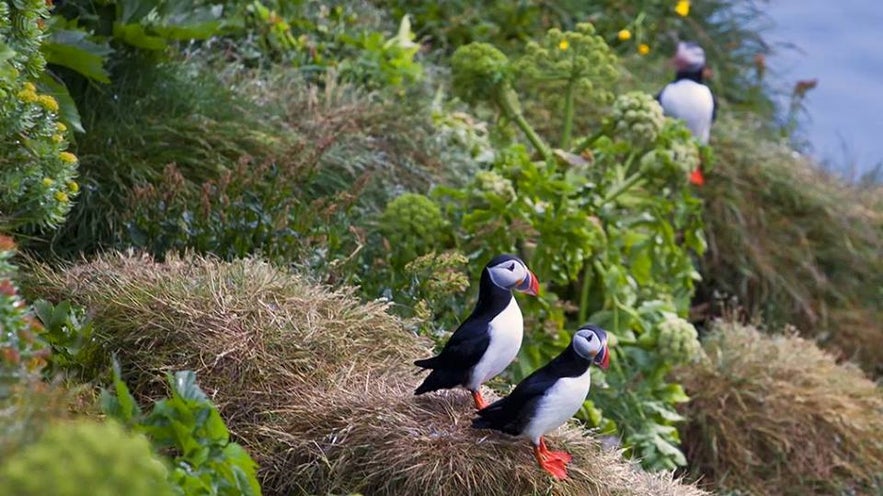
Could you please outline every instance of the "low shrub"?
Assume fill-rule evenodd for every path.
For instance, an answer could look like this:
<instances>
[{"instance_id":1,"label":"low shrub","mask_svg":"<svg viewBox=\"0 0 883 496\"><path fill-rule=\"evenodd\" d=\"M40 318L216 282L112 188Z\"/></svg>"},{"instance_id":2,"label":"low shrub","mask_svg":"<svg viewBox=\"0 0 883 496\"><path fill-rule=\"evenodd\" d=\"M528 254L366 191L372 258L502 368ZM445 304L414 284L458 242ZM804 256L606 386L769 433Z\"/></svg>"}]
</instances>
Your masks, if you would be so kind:
<instances>
[{"instance_id":1,"label":"low shrub","mask_svg":"<svg viewBox=\"0 0 883 496\"><path fill-rule=\"evenodd\" d=\"M790 333L768 336L753 328L730 323L718 323L704 341L705 359L681 369L677 375L684 384L691 398L685 409L688 421L683 430L684 446L693 474L722 489L749 491L753 494L780 495L834 494L840 491L850 494L870 494L875 478L883 474L883 392L852 364L838 364L834 356L821 350L813 343Z\"/></svg>"},{"instance_id":2,"label":"low shrub","mask_svg":"<svg viewBox=\"0 0 883 496\"><path fill-rule=\"evenodd\" d=\"M35 1L19 2L0 2L0 199L0 229L4 232L25 228L29 231L56 226L62 222L80 188L75 180L78 158L67 150L69 135L66 126L59 121L59 103L39 81L44 75L46 61L39 49L46 37L47 4Z\"/></svg>"},{"instance_id":3,"label":"low shrub","mask_svg":"<svg viewBox=\"0 0 883 496\"><path fill-rule=\"evenodd\" d=\"M18 496L36 496L52 494L58 496L80 496L86 493L95 495L170 496L175 494L166 479L168 474L164 463L153 453L150 443L143 435L127 433L120 425L112 421L102 423L86 420L55 423L33 444L23 449L0 467L0 483L6 492Z\"/></svg>"}]
</instances>

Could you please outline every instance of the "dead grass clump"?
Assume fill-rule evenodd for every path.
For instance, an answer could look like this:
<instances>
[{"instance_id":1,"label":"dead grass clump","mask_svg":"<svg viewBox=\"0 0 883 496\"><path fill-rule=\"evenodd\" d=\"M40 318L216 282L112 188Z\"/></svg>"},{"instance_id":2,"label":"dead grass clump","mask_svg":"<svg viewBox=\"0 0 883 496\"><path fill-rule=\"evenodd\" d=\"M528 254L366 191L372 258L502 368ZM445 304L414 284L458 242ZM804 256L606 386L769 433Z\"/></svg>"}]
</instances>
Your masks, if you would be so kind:
<instances>
[{"instance_id":1,"label":"dead grass clump","mask_svg":"<svg viewBox=\"0 0 883 496\"><path fill-rule=\"evenodd\" d=\"M129 373L127 380L144 393L148 384L161 385L163 372L184 369L197 371L202 385L210 390L225 389L219 400L244 407L258 397L273 398L280 389L328 380L336 371L348 366L381 368L408 362L411 357L427 352L427 347L404 331L401 322L386 312L386 304L379 302L361 304L350 290L331 291L258 260L241 260L229 263L202 257L172 257L160 264L148 258L111 254L58 271L37 263L23 278L23 285L35 296L55 301L69 299L87 308L94 317L95 329L106 350L117 354Z\"/></svg>"},{"instance_id":2,"label":"dead grass clump","mask_svg":"<svg viewBox=\"0 0 883 496\"><path fill-rule=\"evenodd\" d=\"M793 335L766 336L753 328L729 323L718 323L704 344L708 359L679 371L679 376L691 398L687 408L688 424L685 429L684 447L694 472L712 481L720 488L749 490L756 494L777 495L834 494L845 488L861 488L883 472L883 392L856 367L849 364L837 365L834 357L821 350L813 343Z\"/></svg>"},{"instance_id":3,"label":"dead grass clump","mask_svg":"<svg viewBox=\"0 0 883 496\"><path fill-rule=\"evenodd\" d=\"M867 191L847 184L823 171L809 159L798 154L785 142L772 140L759 121L724 119L716 125L714 142L715 166L701 192L704 199L709 250L704 258L702 270L707 297L711 297L712 289L735 295L748 312L773 326L791 323L821 339L824 345L856 356L864 343L883 340L883 309L878 288L883 286L883 205L871 190ZM876 353L861 353L861 364L867 370L883 369L883 354L878 347ZM840 336L844 326L836 317L842 311L863 319L849 330L848 336Z\"/></svg>"},{"instance_id":4,"label":"dead grass clump","mask_svg":"<svg viewBox=\"0 0 883 496\"><path fill-rule=\"evenodd\" d=\"M580 428L568 425L548 440L555 449L565 449L575 456L566 481L556 483L537 466L528 442L487 430L477 430L470 427L474 411L469 394L457 390L415 397L412 391L419 381L411 375L354 371L335 387L300 391L292 398L291 406L276 413L288 419L275 431L267 432L267 437L277 439L289 447L284 455L276 459L272 475L265 478L263 486L273 494L338 494L352 492L375 495L431 494L436 495L528 495L532 494L589 495L702 495L703 491L673 480L670 474L649 474L622 458L618 452L603 449Z\"/></svg>"}]
</instances>

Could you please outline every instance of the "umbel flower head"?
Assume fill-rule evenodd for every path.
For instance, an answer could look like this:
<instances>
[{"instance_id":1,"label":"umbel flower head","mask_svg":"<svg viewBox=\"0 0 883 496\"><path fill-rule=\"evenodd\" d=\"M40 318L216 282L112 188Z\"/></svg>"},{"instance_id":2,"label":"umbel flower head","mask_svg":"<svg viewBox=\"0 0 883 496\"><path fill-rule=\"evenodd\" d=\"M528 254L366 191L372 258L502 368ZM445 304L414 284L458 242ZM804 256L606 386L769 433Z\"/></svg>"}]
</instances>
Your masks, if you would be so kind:
<instances>
[{"instance_id":1,"label":"umbel flower head","mask_svg":"<svg viewBox=\"0 0 883 496\"><path fill-rule=\"evenodd\" d=\"M661 106L651 95L641 92L630 92L615 98L611 117L614 123L617 138L628 142L639 148L645 148L655 142L666 121Z\"/></svg>"}]
</instances>

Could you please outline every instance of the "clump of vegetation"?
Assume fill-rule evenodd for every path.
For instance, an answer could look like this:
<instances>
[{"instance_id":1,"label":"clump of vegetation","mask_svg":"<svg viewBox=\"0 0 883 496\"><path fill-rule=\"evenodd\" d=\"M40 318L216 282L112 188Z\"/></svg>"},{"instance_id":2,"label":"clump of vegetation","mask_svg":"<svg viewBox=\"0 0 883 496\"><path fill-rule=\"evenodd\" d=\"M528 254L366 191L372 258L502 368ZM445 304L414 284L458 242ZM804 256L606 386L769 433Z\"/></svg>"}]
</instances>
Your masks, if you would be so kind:
<instances>
[{"instance_id":1,"label":"clump of vegetation","mask_svg":"<svg viewBox=\"0 0 883 496\"><path fill-rule=\"evenodd\" d=\"M753 328L729 323L719 323L703 343L707 359L681 369L678 373L692 399L686 406L687 424L684 429L684 447L694 474L707 479L722 488L772 495L831 494L844 490L864 492L883 471L883 395L878 387L866 378L856 366L837 363L834 356L821 350L813 343L792 334L768 336Z\"/></svg>"},{"instance_id":2,"label":"clump of vegetation","mask_svg":"<svg viewBox=\"0 0 883 496\"><path fill-rule=\"evenodd\" d=\"M795 153L786 143L759 139L764 127L757 121L740 121L724 117L717 125L714 139L715 167L702 191L707 213L709 251L702 264L702 273L706 275L703 299L713 301L712 289L722 293L723 298L735 297L737 306L749 316L759 316L773 328L791 322L804 333L820 339L827 347L842 351L846 356L858 358L867 372L879 373L883 368L879 351L883 345L883 329L879 324L883 315L878 288L883 286L883 218L871 195L865 196L822 172L806 158Z\"/></svg>"},{"instance_id":3,"label":"clump of vegetation","mask_svg":"<svg viewBox=\"0 0 883 496\"><path fill-rule=\"evenodd\" d=\"M55 423L33 444L20 451L0 468L0 484L11 494L22 496L34 496L51 494L59 496L80 496L86 491L94 495L171 496L175 494L167 480L167 469L161 460L153 453L150 443L143 435L127 433L120 425L112 421L100 423L81 419L81 421Z\"/></svg>"},{"instance_id":4,"label":"clump of vegetation","mask_svg":"<svg viewBox=\"0 0 883 496\"><path fill-rule=\"evenodd\" d=\"M423 194L406 193L389 202L378 220L380 234L382 234L390 252L390 260L397 269L403 269L405 264L431 251L439 251L444 248L450 236L449 227L437 204Z\"/></svg>"},{"instance_id":5,"label":"clump of vegetation","mask_svg":"<svg viewBox=\"0 0 883 496\"><path fill-rule=\"evenodd\" d=\"M223 496L261 496L261 490L256 477L256 464L242 446L230 440L230 435L217 409L196 383L196 375L191 371L181 371L167 376L171 394L170 398L157 401L149 413L143 413L121 378L118 366L114 362L113 393L107 390L102 392L102 404L104 412L139 432L145 433L160 452L174 452L169 480L178 491L186 495L204 494Z\"/></svg>"},{"instance_id":6,"label":"clump of vegetation","mask_svg":"<svg viewBox=\"0 0 883 496\"><path fill-rule=\"evenodd\" d=\"M469 427L465 417L472 414L464 391L415 400L412 393L417 381L409 365L414 358L427 353L428 342L403 332L401 321L387 314L382 303L358 304L349 292L330 292L266 264L247 259L229 263L204 259L171 257L162 265L145 258L108 255L56 273L38 264L26 279L30 290L48 298L67 297L92 309L96 332L108 350L116 350L136 396L159 397L157 382L164 371L194 366L231 430L262 466L260 476L266 493L363 491L375 494L400 494L404 492L464 493L481 488L489 494L536 493L547 491L553 483L538 469L523 442L505 438L491 439ZM553 439L571 449L580 461L563 493L702 495L703 491L672 481L670 474L647 475L615 452L603 450L577 429L569 428ZM153 410L145 432L150 434L168 424L161 418L178 418L180 399L173 395L163 408ZM132 404L134 399L116 389L120 405ZM191 388L177 378L175 386L184 397ZM424 466L419 470L404 470L414 464L413 451ZM447 456L451 464L437 462L440 456Z\"/></svg>"},{"instance_id":7,"label":"clump of vegetation","mask_svg":"<svg viewBox=\"0 0 883 496\"><path fill-rule=\"evenodd\" d=\"M670 472L651 474L642 470L633 462L625 460L617 451L603 448L576 425L564 426L546 439L551 446L567 450L574 456L567 481L556 482L538 468L527 441L473 429L470 422L475 413L465 392L455 391L415 398L412 391L419 381L409 371L388 373L353 370L346 379L312 390L301 390L286 410L285 441L289 448L281 469L265 481L265 486L276 495L303 492L310 494L338 494L352 492L381 495L418 494L446 495L455 494L520 495L559 494L564 496L585 494L635 496L641 495L700 496L708 493L674 479Z\"/></svg>"},{"instance_id":8,"label":"clump of vegetation","mask_svg":"<svg viewBox=\"0 0 883 496\"><path fill-rule=\"evenodd\" d=\"M7 232L24 227L36 228L56 226L63 221L80 188L75 180L78 158L68 151L68 129L59 119L59 103L39 81L44 72L46 61L39 49L46 36L47 5L42 2L5 2L0 2L0 102L0 168L4 169L0 177L0 229Z\"/></svg>"}]
</instances>

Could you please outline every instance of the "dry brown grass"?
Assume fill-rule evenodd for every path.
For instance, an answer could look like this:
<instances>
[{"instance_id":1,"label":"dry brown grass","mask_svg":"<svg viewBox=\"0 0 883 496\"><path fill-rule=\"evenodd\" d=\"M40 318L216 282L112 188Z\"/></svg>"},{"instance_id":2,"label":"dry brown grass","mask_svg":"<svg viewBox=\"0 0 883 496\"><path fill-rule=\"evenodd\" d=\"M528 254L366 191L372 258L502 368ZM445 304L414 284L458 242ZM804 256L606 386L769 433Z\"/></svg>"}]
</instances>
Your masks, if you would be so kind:
<instances>
[{"instance_id":1,"label":"dry brown grass","mask_svg":"<svg viewBox=\"0 0 883 496\"><path fill-rule=\"evenodd\" d=\"M739 304L751 314L774 326L793 324L822 342L826 348L859 358L864 369L872 373L883 374L883 345L865 349L866 344L883 342L883 255L883 205L877 191L850 186L824 172L808 158L797 154L784 142L777 142L764 133L759 122L726 118L716 124L714 141L715 165L701 191L706 207L705 216L709 246L702 269L706 291L717 289L739 297ZM838 320L844 314L851 316L848 323Z\"/></svg>"},{"instance_id":2,"label":"dry brown grass","mask_svg":"<svg viewBox=\"0 0 883 496\"><path fill-rule=\"evenodd\" d=\"M729 323L718 323L704 344L708 359L680 371L679 376L691 397L687 414L689 419L684 435L684 447L693 470L721 488L751 490L754 494L777 495L835 494L845 488L870 491L866 486L883 473L883 392L852 364L837 364L833 356L821 350L813 343L792 334L767 336L752 328Z\"/></svg>"},{"instance_id":3,"label":"dry brown grass","mask_svg":"<svg viewBox=\"0 0 883 496\"><path fill-rule=\"evenodd\" d=\"M569 482L555 483L537 467L527 442L471 428L472 400L462 391L416 397L412 393L419 380L409 362L430 352L428 342L413 337L378 303L361 304L349 291L329 291L258 261L219 262L203 258L172 259L161 265L144 258L110 255L57 272L37 264L25 281L31 292L47 298L70 298L89 308L105 346L120 355L129 382L141 396L155 394L162 371L186 368L197 370L200 384L213 397L232 432L258 459L265 495L362 493L367 495L418 494L453 495L467 494L656 495L691 496L707 493L674 480L670 474L649 475L615 453L603 450L579 428L569 426L550 438L550 443L575 454Z\"/></svg>"}]
</instances>

